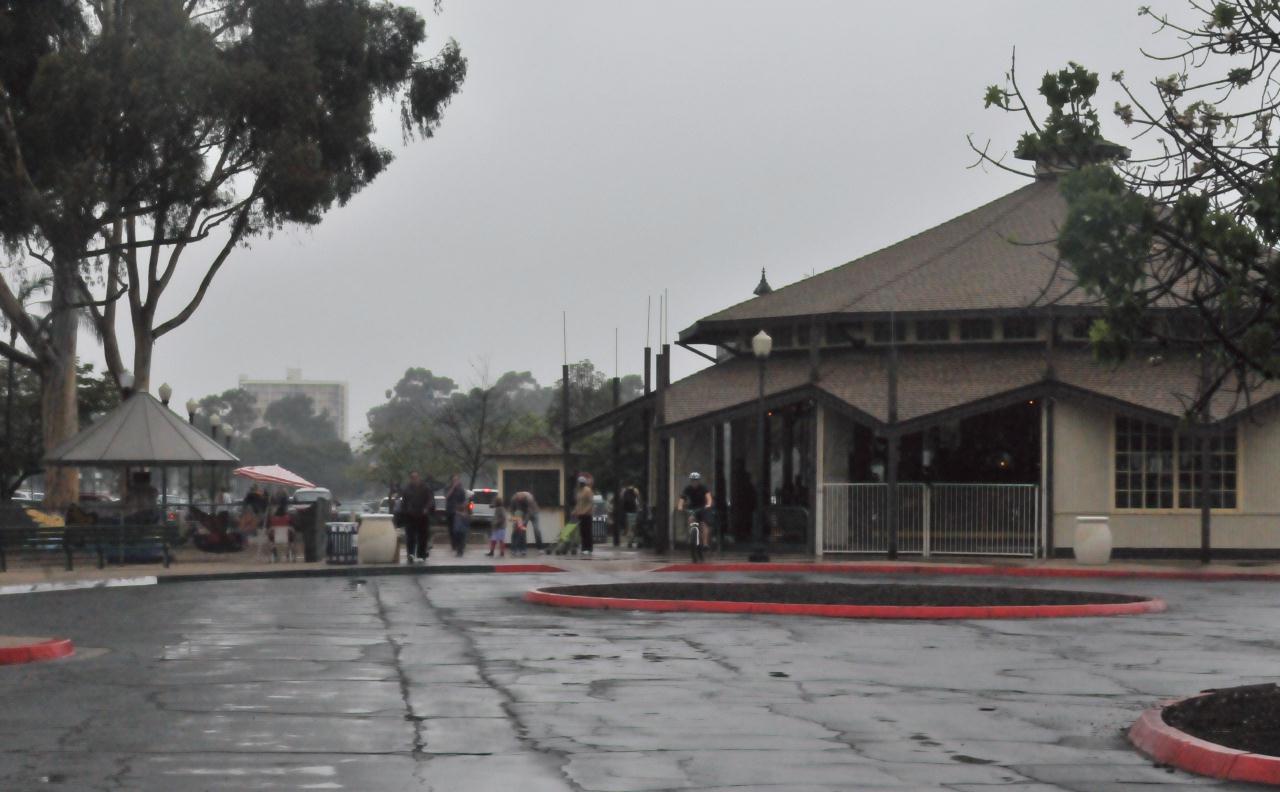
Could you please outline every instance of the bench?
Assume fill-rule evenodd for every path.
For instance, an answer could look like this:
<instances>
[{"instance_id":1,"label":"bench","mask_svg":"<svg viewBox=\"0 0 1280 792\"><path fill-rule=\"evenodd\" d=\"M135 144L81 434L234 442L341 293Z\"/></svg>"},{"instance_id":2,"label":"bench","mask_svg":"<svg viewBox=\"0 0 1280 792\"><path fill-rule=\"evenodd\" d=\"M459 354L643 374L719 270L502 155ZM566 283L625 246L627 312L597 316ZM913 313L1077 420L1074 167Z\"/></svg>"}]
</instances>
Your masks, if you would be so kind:
<instances>
[{"instance_id":1,"label":"bench","mask_svg":"<svg viewBox=\"0 0 1280 792\"><path fill-rule=\"evenodd\" d=\"M73 569L73 556L76 550L83 547L83 541L78 534L79 528L53 527L42 527L6 529L0 532L0 571L6 571L9 554L31 554L48 552L61 553L65 558L65 569L69 570Z\"/></svg>"},{"instance_id":2,"label":"bench","mask_svg":"<svg viewBox=\"0 0 1280 792\"><path fill-rule=\"evenodd\" d=\"M0 571L7 571L8 556L12 553L31 554L58 552L64 556L66 571L74 569L74 555L78 552L95 557L99 570L109 562L119 564L134 561L154 561L158 555L167 569L172 559L170 549L176 537L176 528L164 525L118 525L102 524L65 527L41 527L8 529L0 531Z\"/></svg>"},{"instance_id":3,"label":"bench","mask_svg":"<svg viewBox=\"0 0 1280 792\"><path fill-rule=\"evenodd\" d=\"M106 563L123 564L155 561L157 554L167 569L172 561L171 548L177 538L177 527L161 524L138 525L134 524L115 525L107 524L96 524L75 529L83 534L86 545L95 548L98 558L98 568L103 568Z\"/></svg>"}]
</instances>

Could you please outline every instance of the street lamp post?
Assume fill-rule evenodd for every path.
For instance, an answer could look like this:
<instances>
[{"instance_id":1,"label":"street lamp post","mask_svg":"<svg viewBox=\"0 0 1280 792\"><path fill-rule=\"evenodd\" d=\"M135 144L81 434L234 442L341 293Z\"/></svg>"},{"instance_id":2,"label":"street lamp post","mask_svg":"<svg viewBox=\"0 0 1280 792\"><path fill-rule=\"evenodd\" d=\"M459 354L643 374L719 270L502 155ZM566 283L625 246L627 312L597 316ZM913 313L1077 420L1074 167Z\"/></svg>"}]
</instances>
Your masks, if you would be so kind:
<instances>
[{"instance_id":1,"label":"street lamp post","mask_svg":"<svg viewBox=\"0 0 1280 792\"><path fill-rule=\"evenodd\" d=\"M158 393L160 400L164 406L168 406L172 396L173 388L167 383L162 383L158 389Z\"/></svg>"},{"instance_id":2,"label":"street lamp post","mask_svg":"<svg viewBox=\"0 0 1280 792\"><path fill-rule=\"evenodd\" d=\"M210 514L214 514L216 507L216 488L218 484L218 475L213 475L211 470L210 483ZM211 429L211 436L214 442L217 444L218 430L222 422L221 416L215 412L209 416L209 421Z\"/></svg>"},{"instance_id":3,"label":"street lamp post","mask_svg":"<svg viewBox=\"0 0 1280 792\"><path fill-rule=\"evenodd\" d=\"M765 379L766 363L772 348L772 339L763 329L753 337L751 342L753 354L759 362L758 421L758 444L760 452L761 464L759 475L759 496L753 522L753 549L749 557L750 562L765 562L769 560L765 535L765 512L769 501L768 494L768 478L767 474L769 462L766 447L766 431L767 415L765 407Z\"/></svg>"},{"instance_id":4,"label":"street lamp post","mask_svg":"<svg viewBox=\"0 0 1280 792\"><path fill-rule=\"evenodd\" d=\"M194 506L194 466L188 465L188 509ZM188 413L189 424L194 425L195 418L198 410L199 404L194 398L189 398L185 404L186 409Z\"/></svg>"}]
</instances>

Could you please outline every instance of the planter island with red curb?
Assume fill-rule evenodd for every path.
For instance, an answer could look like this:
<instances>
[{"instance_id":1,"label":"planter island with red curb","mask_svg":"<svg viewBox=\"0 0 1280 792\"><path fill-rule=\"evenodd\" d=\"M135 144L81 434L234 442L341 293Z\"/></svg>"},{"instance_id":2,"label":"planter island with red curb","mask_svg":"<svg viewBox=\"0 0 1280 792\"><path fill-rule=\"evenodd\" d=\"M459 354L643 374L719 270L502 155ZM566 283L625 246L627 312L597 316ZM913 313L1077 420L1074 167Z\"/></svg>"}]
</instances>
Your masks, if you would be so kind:
<instances>
[{"instance_id":1,"label":"planter island with red curb","mask_svg":"<svg viewBox=\"0 0 1280 792\"><path fill-rule=\"evenodd\" d=\"M1280 690L1268 683L1212 691L1145 710L1128 732L1129 739L1140 751L1156 761L1192 773L1228 780L1275 785L1280 785Z\"/></svg>"},{"instance_id":2,"label":"planter island with red curb","mask_svg":"<svg viewBox=\"0 0 1280 792\"><path fill-rule=\"evenodd\" d=\"M75 654L72 642L68 639L22 636L0 636L0 665L8 665L19 664L64 658Z\"/></svg>"},{"instance_id":3,"label":"planter island with red curb","mask_svg":"<svg viewBox=\"0 0 1280 792\"><path fill-rule=\"evenodd\" d=\"M661 573L675 573L781 572L785 573L895 575L1025 577L1077 579L1144 579L1201 581L1280 582L1280 572L1211 571L1184 569L1154 569L961 564L946 564L915 562L767 562L761 563L732 561L700 564L685 563L669 564L650 571Z\"/></svg>"},{"instance_id":4,"label":"planter island with red curb","mask_svg":"<svg viewBox=\"0 0 1280 792\"><path fill-rule=\"evenodd\" d=\"M893 584L858 584L792 581L773 583L649 582L544 587L527 592L523 598L532 603L563 607L673 612L748 613L884 619L974 619L1115 616L1164 611L1165 603L1158 599L1109 593L992 587L946 586Z\"/></svg>"}]
</instances>

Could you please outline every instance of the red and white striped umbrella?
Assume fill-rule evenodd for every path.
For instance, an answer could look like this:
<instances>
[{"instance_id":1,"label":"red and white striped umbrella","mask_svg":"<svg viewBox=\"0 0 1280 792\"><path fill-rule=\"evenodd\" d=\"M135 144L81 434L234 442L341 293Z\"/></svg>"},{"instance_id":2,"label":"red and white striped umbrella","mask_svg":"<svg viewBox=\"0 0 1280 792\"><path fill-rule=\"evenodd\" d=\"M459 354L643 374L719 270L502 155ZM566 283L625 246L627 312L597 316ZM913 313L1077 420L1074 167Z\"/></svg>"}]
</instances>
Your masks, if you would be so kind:
<instances>
[{"instance_id":1,"label":"red and white striped umbrella","mask_svg":"<svg viewBox=\"0 0 1280 792\"><path fill-rule=\"evenodd\" d=\"M267 466L249 466L239 468L233 471L234 475L255 481L286 486L296 488L311 488L315 485L290 471L278 465L271 465Z\"/></svg>"}]
</instances>

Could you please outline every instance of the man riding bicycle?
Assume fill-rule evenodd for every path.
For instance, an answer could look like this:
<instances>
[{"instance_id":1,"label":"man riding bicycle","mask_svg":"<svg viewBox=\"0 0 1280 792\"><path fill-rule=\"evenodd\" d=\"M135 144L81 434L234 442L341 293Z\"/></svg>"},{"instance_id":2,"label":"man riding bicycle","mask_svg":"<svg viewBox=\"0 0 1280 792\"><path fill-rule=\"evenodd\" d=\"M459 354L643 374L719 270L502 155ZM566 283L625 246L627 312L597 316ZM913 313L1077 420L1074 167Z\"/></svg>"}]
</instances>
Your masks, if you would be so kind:
<instances>
[{"instance_id":1,"label":"man riding bicycle","mask_svg":"<svg viewBox=\"0 0 1280 792\"><path fill-rule=\"evenodd\" d=\"M688 522L698 521L703 527L708 525L706 517L712 506L712 498L710 493L702 483L700 474L696 471L689 474L689 483L683 491L678 502L678 510L687 510ZM702 547L709 547L708 531L704 528L700 533L699 542Z\"/></svg>"}]
</instances>

